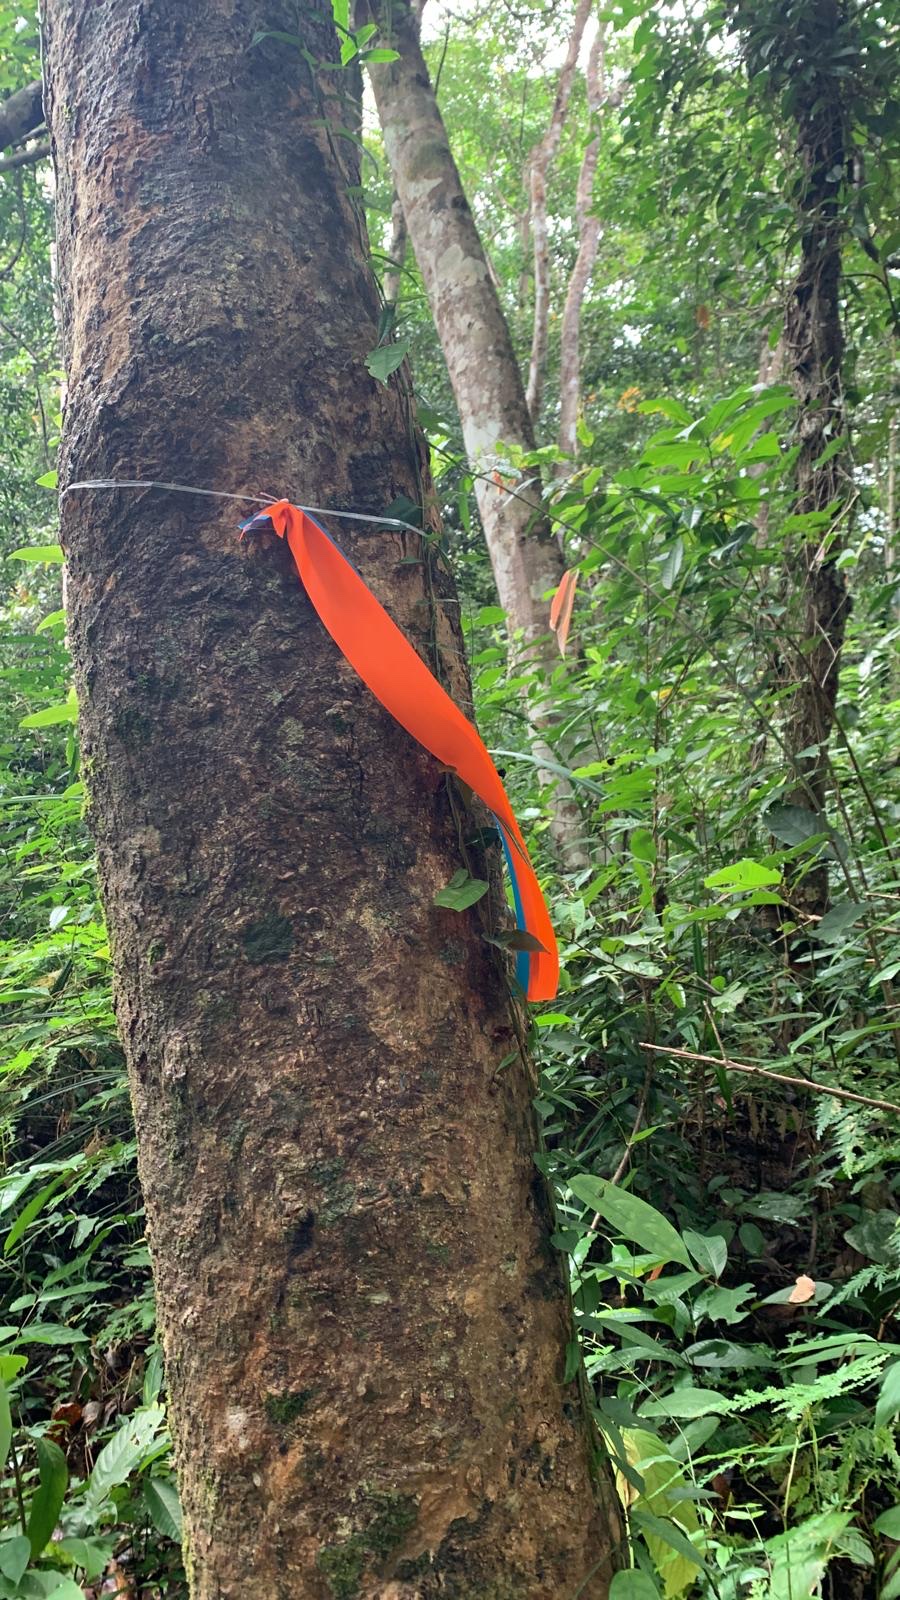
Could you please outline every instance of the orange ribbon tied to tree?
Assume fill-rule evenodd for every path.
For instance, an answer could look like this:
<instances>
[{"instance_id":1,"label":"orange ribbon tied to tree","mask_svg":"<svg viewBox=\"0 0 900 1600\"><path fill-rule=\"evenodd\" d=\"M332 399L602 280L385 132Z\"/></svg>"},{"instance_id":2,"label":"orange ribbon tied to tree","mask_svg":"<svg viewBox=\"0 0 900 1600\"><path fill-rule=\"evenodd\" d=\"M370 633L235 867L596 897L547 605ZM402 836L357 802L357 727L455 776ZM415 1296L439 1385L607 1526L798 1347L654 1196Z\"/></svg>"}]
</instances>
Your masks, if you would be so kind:
<instances>
[{"instance_id":1,"label":"orange ribbon tied to tree","mask_svg":"<svg viewBox=\"0 0 900 1600\"><path fill-rule=\"evenodd\" d=\"M545 1001L556 996L560 963L552 923L522 835L496 767L477 730L450 697L323 527L307 512L288 501L280 499L242 525L242 533L271 529L287 541L303 586L322 623L357 674L398 723L443 765L457 774L490 810L497 824L511 878L517 925L528 947L516 951L516 977L528 1000Z\"/></svg>"}]
</instances>

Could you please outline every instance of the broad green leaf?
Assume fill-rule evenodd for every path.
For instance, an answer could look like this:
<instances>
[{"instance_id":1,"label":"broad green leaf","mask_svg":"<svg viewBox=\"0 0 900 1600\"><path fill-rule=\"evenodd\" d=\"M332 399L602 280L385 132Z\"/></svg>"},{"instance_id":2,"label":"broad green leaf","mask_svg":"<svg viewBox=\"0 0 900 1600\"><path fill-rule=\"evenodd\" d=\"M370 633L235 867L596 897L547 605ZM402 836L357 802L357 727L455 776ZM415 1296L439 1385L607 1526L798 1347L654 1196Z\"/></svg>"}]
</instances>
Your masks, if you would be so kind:
<instances>
[{"instance_id":1,"label":"broad green leaf","mask_svg":"<svg viewBox=\"0 0 900 1600\"><path fill-rule=\"evenodd\" d=\"M718 869L703 879L704 887L711 889L721 889L727 892L735 892L779 883L781 875L776 868L766 866L750 858L742 858L731 865Z\"/></svg>"},{"instance_id":2,"label":"broad green leaf","mask_svg":"<svg viewBox=\"0 0 900 1600\"><path fill-rule=\"evenodd\" d=\"M161 1407L151 1406L139 1410L126 1420L98 1456L86 1486L86 1503L96 1510L108 1497L113 1488L126 1481L133 1471L142 1464L164 1426L165 1414Z\"/></svg>"},{"instance_id":3,"label":"broad green leaf","mask_svg":"<svg viewBox=\"0 0 900 1600\"><path fill-rule=\"evenodd\" d=\"M65 1495L68 1479L68 1470L62 1450L48 1438L39 1439L36 1446L39 1472L39 1486L33 1497L28 1517L26 1532L30 1545L32 1559L38 1556L52 1536Z\"/></svg>"},{"instance_id":4,"label":"broad green leaf","mask_svg":"<svg viewBox=\"0 0 900 1600\"><path fill-rule=\"evenodd\" d=\"M19 1535L0 1544L0 1570L10 1581L14 1587L18 1584L29 1563L32 1553L30 1539L24 1535Z\"/></svg>"},{"instance_id":5,"label":"broad green leaf","mask_svg":"<svg viewBox=\"0 0 900 1600\"><path fill-rule=\"evenodd\" d=\"M900 1410L900 1360L889 1366L884 1374L880 1391L876 1404L875 1415L876 1427L890 1423Z\"/></svg>"},{"instance_id":6,"label":"broad green leaf","mask_svg":"<svg viewBox=\"0 0 900 1600\"><path fill-rule=\"evenodd\" d=\"M682 1237L665 1217L642 1199L598 1177L583 1173L570 1180L569 1187L577 1198L600 1214L609 1225L631 1243L636 1243L661 1261L676 1261L690 1269L691 1260Z\"/></svg>"},{"instance_id":7,"label":"broad green leaf","mask_svg":"<svg viewBox=\"0 0 900 1600\"><path fill-rule=\"evenodd\" d=\"M47 707L42 710L22 718L18 725L23 728L41 728L66 723L77 723L78 709L74 691L72 691L66 701Z\"/></svg>"},{"instance_id":8,"label":"broad green leaf","mask_svg":"<svg viewBox=\"0 0 900 1600\"><path fill-rule=\"evenodd\" d=\"M170 1480L149 1478L144 1485L144 1496L150 1516L156 1528L165 1536L177 1542L182 1538L182 1514L177 1489Z\"/></svg>"},{"instance_id":9,"label":"broad green leaf","mask_svg":"<svg viewBox=\"0 0 900 1600\"><path fill-rule=\"evenodd\" d=\"M675 1551L691 1566L703 1569L704 1562L678 1524L670 1518L661 1518L643 1510L633 1510L631 1519L645 1536L651 1536L655 1543L668 1546ZM684 1578L679 1577L677 1587L673 1587L670 1582L666 1583L665 1592L667 1596L682 1594L689 1586L690 1581L685 1574ZM665 1563L656 1558L659 1566ZM680 1502L684 1506L690 1502Z\"/></svg>"},{"instance_id":10,"label":"broad green leaf","mask_svg":"<svg viewBox=\"0 0 900 1600\"><path fill-rule=\"evenodd\" d=\"M885 1537L895 1540L900 1541L900 1505L896 1505L883 1512L878 1516L873 1525L873 1530Z\"/></svg>"},{"instance_id":11,"label":"broad green leaf","mask_svg":"<svg viewBox=\"0 0 900 1600\"><path fill-rule=\"evenodd\" d=\"M718 1235L702 1235L686 1228L682 1235L686 1245L698 1268L703 1272L718 1279L727 1264L728 1250L726 1241Z\"/></svg>"},{"instance_id":12,"label":"broad green leaf","mask_svg":"<svg viewBox=\"0 0 900 1600\"><path fill-rule=\"evenodd\" d=\"M841 939L851 926L863 916L866 908L861 903L844 900L836 903L810 931L814 937L827 942L836 942Z\"/></svg>"},{"instance_id":13,"label":"broad green leaf","mask_svg":"<svg viewBox=\"0 0 900 1600\"><path fill-rule=\"evenodd\" d=\"M34 564L62 564L65 559L63 550L59 544L48 544L39 546L21 547L10 553L10 558Z\"/></svg>"},{"instance_id":14,"label":"broad green leaf","mask_svg":"<svg viewBox=\"0 0 900 1600\"><path fill-rule=\"evenodd\" d=\"M407 337L395 343L377 347L366 356L365 363L370 374L378 381L386 385L389 378L402 364L408 353L411 342Z\"/></svg>"},{"instance_id":15,"label":"broad green leaf","mask_svg":"<svg viewBox=\"0 0 900 1600\"><path fill-rule=\"evenodd\" d=\"M7 1335L14 1344L33 1344L53 1346L89 1342L89 1335L81 1330L57 1323L34 1323L21 1328L8 1328L0 1329L0 1337Z\"/></svg>"},{"instance_id":16,"label":"broad green leaf","mask_svg":"<svg viewBox=\"0 0 900 1600\"><path fill-rule=\"evenodd\" d=\"M660 1592L648 1574L637 1568L633 1568L627 1571L620 1571L614 1575L609 1591L609 1600L659 1600Z\"/></svg>"},{"instance_id":17,"label":"broad green leaf","mask_svg":"<svg viewBox=\"0 0 900 1600\"><path fill-rule=\"evenodd\" d=\"M828 832L828 825L822 816L803 806L795 804L777 804L769 807L764 814L763 821L777 840L788 845L801 844L814 837Z\"/></svg>"},{"instance_id":18,"label":"broad green leaf","mask_svg":"<svg viewBox=\"0 0 900 1600\"><path fill-rule=\"evenodd\" d=\"M437 906L461 912L478 902L487 892L489 886L486 881L473 878L463 869L459 869L454 875L450 883L436 893L433 898L433 903Z\"/></svg>"},{"instance_id":19,"label":"broad green leaf","mask_svg":"<svg viewBox=\"0 0 900 1600\"><path fill-rule=\"evenodd\" d=\"M66 617L65 609L60 609L49 613L37 625L35 629L35 633L41 633L49 630L55 627L64 625Z\"/></svg>"},{"instance_id":20,"label":"broad green leaf","mask_svg":"<svg viewBox=\"0 0 900 1600\"><path fill-rule=\"evenodd\" d=\"M731 1404L727 1397L717 1391L703 1388L681 1387L662 1397L656 1397L642 1404L639 1411L642 1417L655 1417L689 1420L710 1415L726 1415L731 1409Z\"/></svg>"},{"instance_id":21,"label":"broad green leaf","mask_svg":"<svg viewBox=\"0 0 900 1600\"><path fill-rule=\"evenodd\" d=\"M83 1569L85 1578L89 1582L103 1572L108 1563L113 1551L113 1543L73 1536L67 1536L53 1543L50 1547L49 1554L53 1555L58 1551L69 1558L75 1565Z\"/></svg>"},{"instance_id":22,"label":"broad green leaf","mask_svg":"<svg viewBox=\"0 0 900 1600\"><path fill-rule=\"evenodd\" d=\"M622 1435L628 1463L641 1480L644 1488L637 1490L619 1469L615 1473L621 1501L628 1507L630 1520L643 1534L657 1570L664 1596L673 1600L690 1588L703 1561L686 1535L700 1531L696 1507L683 1494L689 1487L682 1467L671 1455L663 1441L647 1429L622 1429Z\"/></svg>"},{"instance_id":23,"label":"broad green leaf","mask_svg":"<svg viewBox=\"0 0 900 1600\"><path fill-rule=\"evenodd\" d=\"M58 486L58 473L55 469L47 472L35 480L37 486L56 489Z\"/></svg>"},{"instance_id":24,"label":"broad green leaf","mask_svg":"<svg viewBox=\"0 0 900 1600\"><path fill-rule=\"evenodd\" d=\"M657 857L657 851L652 830L646 827L637 827L629 834L629 844L632 855L639 860L655 864Z\"/></svg>"},{"instance_id":25,"label":"broad green leaf","mask_svg":"<svg viewBox=\"0 0 900 1600\"><path fill-rule=\"evenodd\" d=\"M649 415L654 413L663 415L673 422L688 428L693 422L691 415L683 405L673 397L664 396L639 402L635 408L637 413Z\"/></svg>"}]
</instances>

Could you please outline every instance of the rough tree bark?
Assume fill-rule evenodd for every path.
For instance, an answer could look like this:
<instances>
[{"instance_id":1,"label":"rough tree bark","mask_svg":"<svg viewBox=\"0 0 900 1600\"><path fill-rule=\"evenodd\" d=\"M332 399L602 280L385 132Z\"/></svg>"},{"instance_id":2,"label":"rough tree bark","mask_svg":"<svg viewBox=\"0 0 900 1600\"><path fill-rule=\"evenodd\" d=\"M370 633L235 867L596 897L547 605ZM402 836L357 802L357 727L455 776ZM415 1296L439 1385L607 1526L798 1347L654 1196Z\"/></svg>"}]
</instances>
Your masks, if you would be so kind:
<instances>
[{"instance_id":1,"label":"rough tree bark","mask_svg":"<svg viewBox=\"0 0 900 1600\"><path fill-rule=\"evenodd\" d=\"M568 285L562 320L560 361L560 413L558 443L563 454L574 456L577 448L577 426L581 388L580 332L583 303L596 261L601 234L601 220L592 210L593 187L599 158L601 134L599 128L585 148L577 185L576 200L576 223L579 241L578 251ZM598 117L607 95L605 76L606 22L601 20L591 46L586 74L588 110L592 118Z\"/></svg>"},{"instance_id":2,"label":"rough tree bark","mask_svg":"<svg viewBox=\"0 0 900 1600\"><path fill-rule=\"evenodd\" d=\"M516 1047L515 1020L473 917L435 909L432 895L459 864L461 814L440 771L375 704L317 622L279 541L238 542L228 502L152 491L73 491L61 504L85 764L114 956L117 1014L131 1079L195 1600L552 1599L605 1596L618 1525L605 1474L593 1480L585 1421L560 1369L569 1327L566 1293L531 1155L535 1137L526 1064L496 1070ZM399 493L421 497L420 446L401 386L377 387L366 372L379 306L314 77L297 54L255 33L297 29L296 6L277 0L46 0L45 55L58 182L59 253L69 391L60 478L148 477L379 512ZM451 590L411 535L335 533L420 647L435 633L457 693L465 695ZM329 0L303 11L304 46L318 60L337 58Z\"/></svg>"},{"instance_id":3,"label":"rough tree bark","mask_svg":"<svg viewBox=\"0 0 900 1600\"><path fill-rule=\"evenodd\" d=\"M535 439L515 350L472 213L465 195L421 49L417 16L407 0L392 0L374 13L382 24L384 41L400 52L397 60L369 68L391 171L432 311L458 409L466 453L476 470L476 496L499 599L521 658L550 669L556 648L548 632L548 602L542 597L560 583L564 568L561 552L544 519L537 485L508 492L497 447L503 444L533 450ZM552 766L541 775L554 786L551 832L564 864L575 868L589 862L580 812L569 785L551 777ZM544 696L528 697L533 753L538 760L553 759L544 736L551 715Z\"/></svg>"},{"instance_id":4,"label":"rough tree bark","mask_svg":"<svg viewBox=\"0 0 900 1600\"><path fill-rule=\"evenodd\" d=\"M797 646L786 660L792 689L786 728L786 747L797 781L794 801L819 811L824 808L827 784L827 748L833 724L849 598L837 560L841 550L839 519L848 486L841 452L822 461L828 446L845 432L842 392L843 334L841 312L841 278L844 223L835 174L843 171L846 160L843 103L830 70L830 56L844 19L840 0L812 0L796 14L795 25L803 36L793 65L785 68L792 81L791 105L796 124L801 210L800 265L789 294L784 327L784 362L797 399L800 449L796 470L796 514L832 512L829 524L798 540L788 557L787 577ZM828 908L828 868L824 861L791 887L794 906L809 916L821 916Z\"/></svg>"},{"instance_id":5,"label":"rough tree bark","mask_svg":"<svg viewBox=\"0 0 900 1600\"><path fill-rule=\"evenodd\" d=\"M547 174L558 149L569 103L584 31L593 6L593 0L578 0L564 60L560 69L551 117L543 137L532 151L529 164L530 221L534 272L534 308L531 352L526 397L534 428L538 429L544 386L547 356L550 300L550 254L547 218Z\"/></svg>"}]
</instances>

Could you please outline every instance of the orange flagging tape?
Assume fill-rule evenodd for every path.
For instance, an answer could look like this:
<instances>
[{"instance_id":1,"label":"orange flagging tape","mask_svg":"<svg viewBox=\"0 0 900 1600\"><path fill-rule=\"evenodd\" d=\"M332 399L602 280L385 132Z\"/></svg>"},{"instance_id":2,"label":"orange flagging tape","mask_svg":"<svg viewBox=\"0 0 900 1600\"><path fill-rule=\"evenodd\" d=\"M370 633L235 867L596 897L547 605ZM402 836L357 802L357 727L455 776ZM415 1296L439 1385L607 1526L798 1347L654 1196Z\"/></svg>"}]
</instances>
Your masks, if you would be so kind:
<instances>
[{"instance_id":1,"label":"orange flagging tape","mask_svg":"<svg viewBox=\"0 0 900 1600\"><path fill-rule=\"evenodd\" d=\"M557 946L548 911L523 838L497 770L477 730L455 704L325 530L310 515L284 499L271 504L244 525L244 531L260 531L268 522L279 536L286 539L308 597L329 634L365 684L401 726L442 764L456 773L492 812L498 826L512 880L518 925L535 947L517 951L516 974L529 1000L546 1001L557 995L559 967Z\"/></svg>"}]
</instances>

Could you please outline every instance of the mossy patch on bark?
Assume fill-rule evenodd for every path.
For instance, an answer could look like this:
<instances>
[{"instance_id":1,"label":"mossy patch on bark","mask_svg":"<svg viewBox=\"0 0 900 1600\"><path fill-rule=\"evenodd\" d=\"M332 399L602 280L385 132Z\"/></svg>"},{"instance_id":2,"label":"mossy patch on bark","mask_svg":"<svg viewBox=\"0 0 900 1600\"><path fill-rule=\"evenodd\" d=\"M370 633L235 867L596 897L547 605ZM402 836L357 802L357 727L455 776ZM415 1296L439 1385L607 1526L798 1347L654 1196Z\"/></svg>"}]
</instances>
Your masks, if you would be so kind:
<instances>
[{"instance_id":1,"label":"mossy patch on bark","mask_svg":"<svg viewBox=\"0 0 900 1600\"><path fill-rule=\"evenodd\" d=\"M290 919L272 911L258 921L251 923L245 930L242 937L242 943L245 954L250 961L259 964L285 960L294 947L294 935Z\"/></svg>"}]
</instances>

